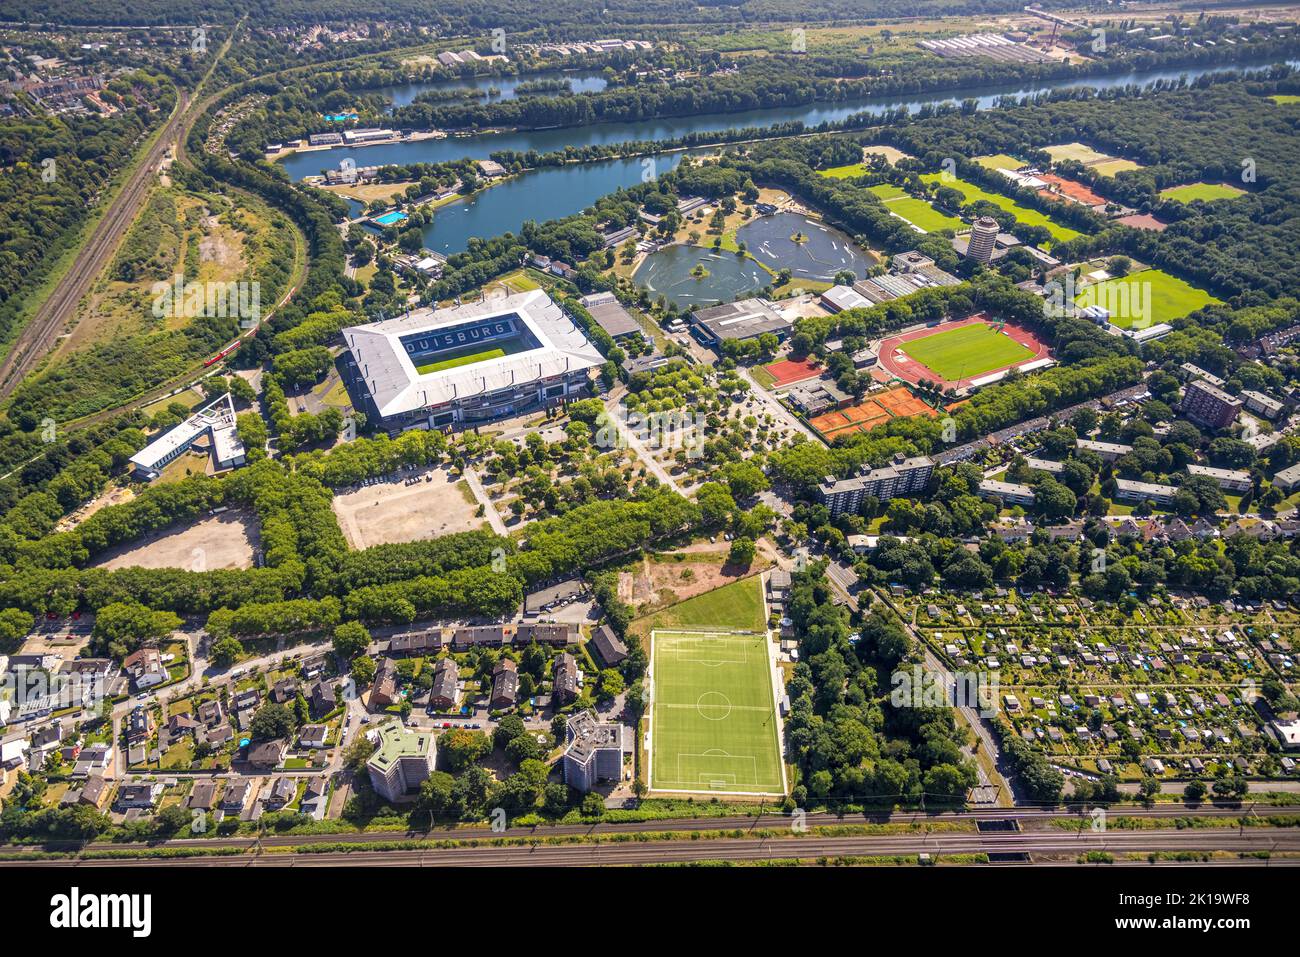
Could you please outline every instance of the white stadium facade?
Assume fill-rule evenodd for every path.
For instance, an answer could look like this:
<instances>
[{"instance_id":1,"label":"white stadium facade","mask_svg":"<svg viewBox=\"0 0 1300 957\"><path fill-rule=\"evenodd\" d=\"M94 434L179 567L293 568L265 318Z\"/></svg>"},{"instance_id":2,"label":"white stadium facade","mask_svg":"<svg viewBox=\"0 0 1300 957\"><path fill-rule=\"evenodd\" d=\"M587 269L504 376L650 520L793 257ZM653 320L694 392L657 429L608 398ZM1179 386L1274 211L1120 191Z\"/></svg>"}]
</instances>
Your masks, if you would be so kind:
<instances>
[{"instance_id":1,"label":"white stadium facade","mask_svg":"<svg viewBox=\"0 0 1300 957\"><path fill-rule=\"evenodd\" d=\"M541 289L495 300L442 309L423 309L395 319L343 329L349 355L343 371L355 405L377 427L392 433L412 428L448 429L469 427L588 395L589 371L606 361L570 316Z\"/></svg>"}]
</instances>

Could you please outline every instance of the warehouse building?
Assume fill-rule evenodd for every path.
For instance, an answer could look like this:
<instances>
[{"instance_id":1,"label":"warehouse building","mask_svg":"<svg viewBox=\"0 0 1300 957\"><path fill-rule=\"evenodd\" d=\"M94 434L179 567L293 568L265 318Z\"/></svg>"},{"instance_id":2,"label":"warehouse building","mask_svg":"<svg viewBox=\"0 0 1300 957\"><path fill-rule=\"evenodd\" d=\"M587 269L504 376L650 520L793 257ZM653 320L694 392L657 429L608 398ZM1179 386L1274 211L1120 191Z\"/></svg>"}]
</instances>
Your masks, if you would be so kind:
<instances>
[{"instance_id":1,"label":"warehouse building","mask_svg":"<svg viewBox=\"0 0 1300 957\"><path fill-rule=\"evenodd\" d=\"M726 340L743 341L771 333L783 340L791 331L795 323L776 310L770 302L756 297L739 301L697 310L691 314L692 332L701 343L710 347L718 347Z\"/></svg>"}]
</instances>

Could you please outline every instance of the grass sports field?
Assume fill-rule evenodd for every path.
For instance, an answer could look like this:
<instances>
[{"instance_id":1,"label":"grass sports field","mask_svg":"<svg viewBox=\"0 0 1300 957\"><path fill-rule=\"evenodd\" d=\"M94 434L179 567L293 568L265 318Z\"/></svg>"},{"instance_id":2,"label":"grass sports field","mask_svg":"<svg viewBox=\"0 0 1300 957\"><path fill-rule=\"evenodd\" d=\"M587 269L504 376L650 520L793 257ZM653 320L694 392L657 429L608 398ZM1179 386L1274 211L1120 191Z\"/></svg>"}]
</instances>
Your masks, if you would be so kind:
<instances>
[{"instance_id":1,"label":"grass sports field","mask_svg":"<svg viewBox=\"0 0 1300 957\"><path fill-rule=\"evenodd\" d=\"M984 156L975 157L974 161L985 168L993 169L1016 170L1024 166L1024 162L1007 154L993 154Z\"/></svg>"},{"instance_id":2,"label":"grass sports field","mask_svg":"<svg viewBox=\"0 0 1300 957\"><path fill-rule=\"evenodd\" d=\"M527 350L528 344L518 336L496 341L493 345L472 344L438 354L436 360L416 367L417 373L422 375L515 354Z\"/></svg>"},{"instance_id":3,"label":"grass sports field","mask_svg":"<svg viewBox=\"0 0 1300 957\"><path fill-rule=\"evenodd\" d=\"M1034 351L1007 336L993 331L993 327L980 323L975 323L904 343L902 349L908 355L948 381L967 379L1032 358Z\"/></svg>"},{"instance_id":4,"label":"grass sports field","mask_svg":"<svg viewBox=\"0 0 1300 957\"><path fill-rule=\"evenodd\" d=\"M1144 168L1139 164L1129 159L1117 158L1091 164L1090 168L1101 176L1112 177L1120 172Z\"/></svg>"},{"instance_id":5,"label":"grass sports field","mask_svg":"<svg viewBox=\"0 0 1300 957\"><path fill-rule=\"evenodd\" d=\"M848 165L831 168L819 171L819 175L830 178L852 178L864 175L867 171L867 167L862 163Z\"/></svg>"},{"instance_id":6,"label":"grass sports field","mask_svg":"<svg viewBox=\"0 0 1300 957\"><path fill-rule=\"evenodd\" d=\"M490 359L502 357L507 354L505 350L499 347L463 352L442 358L437 361L417 367L417 373L422 375L470 364Z\"/></svg>"},{"instance_id":7,"label":"grass sports field","mask_svg":"<svg viewBox=\"0 0 1300 957\"><path fill-rule=\"evenodd\" d=\"M888 210L915 226L927 232L934 232L946 229L957 230L966 225L959 219L940 212L927 202L910 196L898 187L888 184L879 184L868 188L883 200Z\"/></svg>"},{"instance_id":8,"label":"grass sports field","mask_svg":"<svg viewBox=\"0 0 1300 957\"><path fill-rule=\"evenodd\" d=\"M1110 311L1112 324L1120 328L1129 328L1142 319L1142 327L1162 323L1169 323L1207 305L1221 303L1208 293L1158 269L1149 269L1110 279L1086 288L1075 300L1078 306L1101 305Z\"/></svg>"},{"instance_id":9,"label":"grass sports field","mask_svg":"<svg viewBox=\"0 0 1300 957\"><path fill-rule=\"evenodd\" d=\"M1159 194L1161 198L1174 200L1185 203L1189 203L1196 200L1211 201L1232 198L1242 194L1246 191L1232 185L1223 183L1209 183L1199 182L1163 189Z\"/></svg>"},{"instance_id":10,"label":"grass sports field","mask_svg":"<svg viewBox=\"0 0 1300 957\"><path fill-rule=\"evenodd\" d=\"M652 790L781 795L785 790L767 635L761 632L753 634L657 630L651 636L652 677L650 786Z\"/></svg>"},{"instance_id":11,"label":"grass sports field","mask_svg":"<svg viewBox=\"0 0 1300 957\"><path fill-rule=\"evenodd\" d=\"M1072 240L1082 235L1079 231L1060 225L1039 211L1022 205L1006 196L988 191L974 184L955 178L947 182L943 182L939 173L922 175L922 180L955 189L961 193L967 203L983 200L990 202L1013 214L1018 221L1026 225L1043 227L1051 234L1053 241L1059 242Z\"/></svg>"},{"instance_id":12,"label":"grass sports field","mask_svg":"<svg viewBox=\"0 0 1300 957\"><path fill-rule=\"evenodd\" d=\"M1044 148L1054 162L1060 162L1066 160L1072 160L1085 164L1107 159L1107 155L1079 142L1049 146Z\"/></svg>"},{"instance_id":13,"label":"grass sports field","mask_svg":"<svg viewBox=\"0 0 1300 957\"><path fill-rule=\"evenodd\" d=\"M1300 104L1300 95L1294 94L1276 94L1269 97L1276 103L1280 105L1293 105Z\"/></svg>"}]
</instances>

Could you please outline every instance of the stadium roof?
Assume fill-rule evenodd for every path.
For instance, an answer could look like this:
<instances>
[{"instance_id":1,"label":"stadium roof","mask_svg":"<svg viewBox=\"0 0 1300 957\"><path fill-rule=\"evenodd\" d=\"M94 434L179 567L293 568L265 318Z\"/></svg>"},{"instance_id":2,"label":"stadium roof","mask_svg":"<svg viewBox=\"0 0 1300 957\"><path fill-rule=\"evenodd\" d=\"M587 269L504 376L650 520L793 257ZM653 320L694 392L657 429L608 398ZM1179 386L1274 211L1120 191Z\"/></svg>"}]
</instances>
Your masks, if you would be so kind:
<instances>
[{"instance_id":1,"label":"stadium roof","mask_svg":"<svg viewBox=\"0 0 1300 957\"><path fill-rule=\"evenodd\" d=\"M380 414L385 417L470 397L488 394L517 385L596 367L605 360L566 313L540 289L500 299L444 309L423 309L395 319L343 329L344 338ZM406 336L476 321L516 315L539 342L539 348L419 375L401 340Z\"/></svg>"}]
</instances>

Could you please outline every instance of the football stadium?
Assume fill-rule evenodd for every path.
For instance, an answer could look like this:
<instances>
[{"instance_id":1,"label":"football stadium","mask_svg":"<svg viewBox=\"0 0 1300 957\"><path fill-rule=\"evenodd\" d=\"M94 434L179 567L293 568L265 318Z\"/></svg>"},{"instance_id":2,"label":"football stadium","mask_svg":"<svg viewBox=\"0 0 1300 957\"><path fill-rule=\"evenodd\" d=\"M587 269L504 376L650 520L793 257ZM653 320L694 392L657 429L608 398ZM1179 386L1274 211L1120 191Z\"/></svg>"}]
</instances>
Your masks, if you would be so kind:
<instances>
[{"instance_id":1,"label":"football stadium","mask_svg":"<svg viewBox=\"0 0 1300 957\"><path fill-rule=\"evenodd\" d=\"M590 370L605 361L571 317L541 289L500 299L443 309L423 309L398 318L344 329L349 354L343 372L356 407L369 419L391 433L413 428L449 429L525 413L586 394Z\"/></svg>"}]
</instances>

